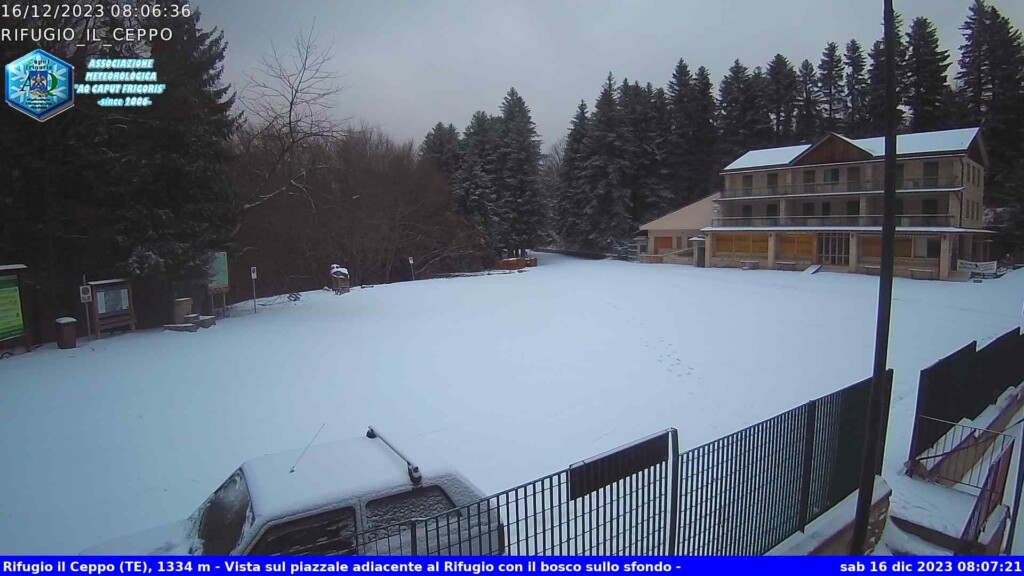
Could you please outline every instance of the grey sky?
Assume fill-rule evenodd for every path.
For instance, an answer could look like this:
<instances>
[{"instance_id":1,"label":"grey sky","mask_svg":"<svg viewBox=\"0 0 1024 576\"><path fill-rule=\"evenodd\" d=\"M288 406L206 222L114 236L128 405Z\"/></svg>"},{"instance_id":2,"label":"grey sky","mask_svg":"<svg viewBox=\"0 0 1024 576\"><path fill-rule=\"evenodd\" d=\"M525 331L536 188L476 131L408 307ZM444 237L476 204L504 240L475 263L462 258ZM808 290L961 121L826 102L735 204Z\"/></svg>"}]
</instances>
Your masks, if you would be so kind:
<instances>
[{"instance_id":1,"label":"grey sky","mask_svg":"<svg viewBox=\"0 0 1024 576\"><path fill-rule=\"evenodd\" d=\"M717 84L736 57L748 66L763 65L778 52L797 64L806 57L816 65L827 42L857 38L867 49L881 34L881 0L746 0L590 1L586 2L461 0L446 2L383 0L193 0L203 13L203 25L223 28L229 43L225 78L238 88L272 41L279 47L286 47L300 29L316 24L322 44L333 44L333 63L346 88L338 100L338 113L380 127L395 138L419 140L438 120L463 129L476 109L496 113L507 88L514 86L527 101L546 148L564 134L580 98L592 105L607 74L665 86L679 57L685 58L692 68L707 66ZM972 0L895 0L907 26L915 16L927 16L937 27L943 48L951 50L954 67L961 39L959 30ZM1018 27L1024 22L1024 0L989 0Z\"/></svg>"}]
</instances>

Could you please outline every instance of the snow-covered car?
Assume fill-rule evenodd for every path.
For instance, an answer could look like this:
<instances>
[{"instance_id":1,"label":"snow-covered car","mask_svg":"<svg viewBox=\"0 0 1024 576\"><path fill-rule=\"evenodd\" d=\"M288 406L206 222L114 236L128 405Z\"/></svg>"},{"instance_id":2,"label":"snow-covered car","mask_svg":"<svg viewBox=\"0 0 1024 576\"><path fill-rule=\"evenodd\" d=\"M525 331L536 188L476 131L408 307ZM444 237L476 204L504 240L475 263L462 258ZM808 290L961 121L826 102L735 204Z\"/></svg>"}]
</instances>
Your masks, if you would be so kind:
<instances>
[{"instance_id":1,"label":"snow-covered car","mask_svg":"<svg viewBox=\"0 0 1024 576\"><path fill-rule=\"evenodd\" d=\"M431 551L435 553L495 555L504 552L504 531L498 513L482 500L485 495L465 478L433 457L423 461L429 464L420 469L370 427L367 437L309 447L306 451L294 450L247 460L188 518L157 528L118 538L84 550L83 555L406 555ZM431 522L408 522L432 517Z\"/></svg>"}]
</instances>

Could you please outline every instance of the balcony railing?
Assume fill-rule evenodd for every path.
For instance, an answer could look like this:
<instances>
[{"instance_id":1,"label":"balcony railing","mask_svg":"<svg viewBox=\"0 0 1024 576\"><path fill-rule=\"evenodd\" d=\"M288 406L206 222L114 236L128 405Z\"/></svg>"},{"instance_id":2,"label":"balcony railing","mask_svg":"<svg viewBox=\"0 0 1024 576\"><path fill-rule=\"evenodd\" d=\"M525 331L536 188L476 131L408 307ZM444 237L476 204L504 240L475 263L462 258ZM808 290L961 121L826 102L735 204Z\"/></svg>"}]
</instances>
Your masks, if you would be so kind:
<instances>
[{"instance_id":1,"label":"balcony railing","mask_svg":"<svg viewBox=\"0 0 1024 576\"><path fill-rule=\"evenodd\" d=\"M781 185L758 188L735 188L723 190L722 198L735 198L789 195L839 193L881 192L884 188L884 180L880 179L868 180L802 184ZM897 182L897 191L907 191L960 188L963 182L959 176L944 178L928 178L906 179Z\"/></svg>"},{"instance_id":2,"label":"balcony railing","mask_svg":"<svg viewBox=\"0 0 1024 576\"><path fill-rule=\"evenodd\" d=\"M881 227L883 215L848 215L818 216L757 217L724 217L712 219L712 227L843 227ZM945 227L953 225L953 216L948 214L936 215L897 215L896 220L897 227Z\"/></svg>"}]
</instances>

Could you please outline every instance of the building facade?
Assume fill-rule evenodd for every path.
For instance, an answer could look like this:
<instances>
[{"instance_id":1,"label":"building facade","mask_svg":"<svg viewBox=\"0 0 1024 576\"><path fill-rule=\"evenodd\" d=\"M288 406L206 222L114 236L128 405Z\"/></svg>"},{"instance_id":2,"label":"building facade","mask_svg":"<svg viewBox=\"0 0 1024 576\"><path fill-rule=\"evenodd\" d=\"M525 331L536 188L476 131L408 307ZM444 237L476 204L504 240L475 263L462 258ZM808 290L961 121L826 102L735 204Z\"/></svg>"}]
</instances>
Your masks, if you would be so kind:
<instances>
[{"instance_id":1,"label":"building facade","mask_svg":"<svg viewBox=\"0 0 1024 576\"><path fill-rule=\"evenodd\" d=\"M718 267L753 267L798 269L817 264L828 270L876 274L880 266L884 176L884 138L852 139L830 133L813 144L751 151L734 161L721 173L725 185L714 206L711 225L702 230L707 239L707 265ZM983 230L984 171L989 163L979 129L969 129L898 135L895 270L896 276L944 279L964 276L956 273L957 260L988 260L989 232Z\"/></svg>"}]
</instances>

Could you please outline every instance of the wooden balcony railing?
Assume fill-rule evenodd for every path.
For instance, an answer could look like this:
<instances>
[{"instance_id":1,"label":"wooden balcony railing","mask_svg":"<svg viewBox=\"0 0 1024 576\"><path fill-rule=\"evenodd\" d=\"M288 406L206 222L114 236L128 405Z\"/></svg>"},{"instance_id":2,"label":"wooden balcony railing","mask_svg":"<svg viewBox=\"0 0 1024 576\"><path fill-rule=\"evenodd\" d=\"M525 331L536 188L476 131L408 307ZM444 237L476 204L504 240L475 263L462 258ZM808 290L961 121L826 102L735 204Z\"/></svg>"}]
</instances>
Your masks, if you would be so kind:
<instances>
[{"instance_id":1,"label":"wooden balcony railing","mask_svg":"<svg viewBox=\"0 0 1024 576\"><path fill-rule=\"evenodd\" d=\"M735 198L758 197L811 194L879 192L885 188L883 179L871 180L784 185L756 188L735 188L723 190L722 198ZM945 178L925 178L907 179L897 182L897 191L909 191L954 189L962 187L962 179L958 176Z\"/></svg>"},{"instance_id":2,"label":"wooden balcony railing","mask_svg":"<svg viewBox=\"0 0 1024 576\"><path fill-rule=\"evenodd\" d=\"M823 216L756 217L722 217L712 219L712 227L832 227L836 226L853 227L881 227L883 215L835 215ZM896 222L897 227L947 227L953 225L953 216L948 214L917 214L913 215L897 215Z\"/></svg>"}]
</instances>

